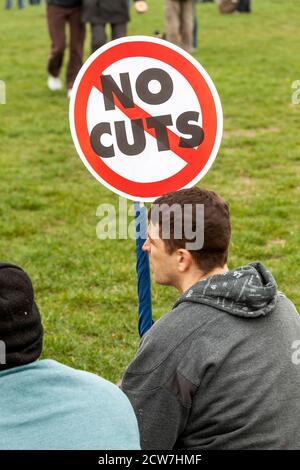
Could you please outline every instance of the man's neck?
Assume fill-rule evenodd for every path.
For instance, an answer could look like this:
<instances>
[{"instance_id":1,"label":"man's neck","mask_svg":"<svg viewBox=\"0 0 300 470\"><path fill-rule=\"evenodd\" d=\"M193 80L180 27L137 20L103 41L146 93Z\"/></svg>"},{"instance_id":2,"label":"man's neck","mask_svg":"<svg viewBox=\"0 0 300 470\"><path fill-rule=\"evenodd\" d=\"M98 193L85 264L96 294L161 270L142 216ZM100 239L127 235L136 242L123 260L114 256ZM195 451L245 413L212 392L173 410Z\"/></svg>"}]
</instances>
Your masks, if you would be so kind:
<instances>
[{"instance_id":1,"label":"man's neck","mask_svg":"<svg viewBox=\"0 0 300 470\"><path fill-rule=\"evenodd\" d=\"M180 293L182 294L192 287L195 284L201 281L203 281L214 275L223 274L229 271L227 265L223 266L225 267L216 268L206 273L199 271L188 274L178 281L178 284L175 286Z\"/></svg>"}]
</instances>

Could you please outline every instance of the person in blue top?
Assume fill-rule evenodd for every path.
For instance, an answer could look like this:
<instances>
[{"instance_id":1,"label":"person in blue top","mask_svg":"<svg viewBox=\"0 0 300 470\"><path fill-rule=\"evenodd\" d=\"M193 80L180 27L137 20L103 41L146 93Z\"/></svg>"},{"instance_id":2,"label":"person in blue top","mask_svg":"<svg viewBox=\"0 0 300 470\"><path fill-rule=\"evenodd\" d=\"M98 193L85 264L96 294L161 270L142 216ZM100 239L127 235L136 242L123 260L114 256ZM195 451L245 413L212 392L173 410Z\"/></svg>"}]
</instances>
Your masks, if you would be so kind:
<instances>
[{"instance_id":1,"label":"person in blue top","mask_svg":"<svg viewBox=\"0 0 300 470\"><path fill-rule=\"evenodd\" d=\"M43 340L43 329L38 308L35 302L32 284L27 274L19 267L5 263L0 263L0 435L0 450L115 450L131 450L140 449L140 440L136 417L127 397L117 386L93 374L71 368L52 360L40 360Z\"/></svg>"}]
</instances>

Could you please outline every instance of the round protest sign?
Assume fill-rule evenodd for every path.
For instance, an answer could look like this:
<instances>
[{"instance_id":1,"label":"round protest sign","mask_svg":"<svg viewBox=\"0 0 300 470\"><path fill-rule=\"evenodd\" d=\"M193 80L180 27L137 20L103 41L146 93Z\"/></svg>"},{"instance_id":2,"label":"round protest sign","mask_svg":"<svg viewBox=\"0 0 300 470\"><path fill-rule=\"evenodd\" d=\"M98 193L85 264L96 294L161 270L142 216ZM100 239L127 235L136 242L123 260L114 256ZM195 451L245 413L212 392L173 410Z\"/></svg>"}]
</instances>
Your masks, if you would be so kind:
<instances>
[{"instance_id":1,"label":"round protest sign","mask_svg":"<svg viewBox=\"0 0 300 470\"><path fill-rule=\"evenodd\" d=\"M176 46L164 40L140 36L134 36L113 41L104 46L91 55L80 71L75 81L70 104L70 123L73 140L78 153L84 164L94 177L111 190L129 199L139 201L151 201L163 194L196 184L207 172L215 159L221 142L223 122L221 103L214 84L205 70L192 56Z\"/></svg>"}]
</instances>

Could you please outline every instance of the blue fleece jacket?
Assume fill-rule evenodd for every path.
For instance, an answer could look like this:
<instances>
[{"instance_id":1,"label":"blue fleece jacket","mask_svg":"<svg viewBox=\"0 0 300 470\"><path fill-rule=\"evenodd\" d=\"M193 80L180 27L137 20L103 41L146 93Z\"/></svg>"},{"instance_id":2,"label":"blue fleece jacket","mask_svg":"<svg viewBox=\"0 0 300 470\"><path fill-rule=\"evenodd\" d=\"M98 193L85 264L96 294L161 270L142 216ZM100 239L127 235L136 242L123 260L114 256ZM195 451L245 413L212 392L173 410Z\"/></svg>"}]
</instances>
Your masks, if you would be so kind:
<instances>
[{"instance_id":1,"label":"blue fleece jacket","mask_svg":"<svg viewBox=\"0 0 300 470\"><path fill-rule=\"evenodd\" d=\"M127 398L119 388L111 383L93 374L73 369L51 360L39 360L27 365L0 372L0 449L10 450L81 449L105 450L110 449L139 449L139 434L135 415Z\"/></svg>"}]
</instances>

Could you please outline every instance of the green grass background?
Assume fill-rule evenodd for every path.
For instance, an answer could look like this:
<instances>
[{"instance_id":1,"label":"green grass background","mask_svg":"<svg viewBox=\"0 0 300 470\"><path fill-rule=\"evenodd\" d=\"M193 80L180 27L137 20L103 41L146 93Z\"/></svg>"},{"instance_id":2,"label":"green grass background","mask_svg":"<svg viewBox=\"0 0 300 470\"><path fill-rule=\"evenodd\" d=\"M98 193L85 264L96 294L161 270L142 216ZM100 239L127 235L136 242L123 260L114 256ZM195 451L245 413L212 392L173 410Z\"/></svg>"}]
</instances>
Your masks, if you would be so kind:
<instances>
[{"instance_id":1,"label":"green grass background","mask_svg":"<svg viewBox=\"0 0 300 470\"><path fill-rule=\"evenodd\" d=\"M99 240L96 236L96 208L103 202L110 202L118 206L118 198L99 184L87 171L76 154L70 135L68 120L68 101L63 91L53 95L46 87L46 67L49 45L43 5L22 10L0 11L0 79L7 83L7 105L0 105L0 259L20 264L29 272L35 285L37 301L43 316L46 335L43 355L76 367L96 372L111 380L116 380L133 356L138 343L135 262L135 243L131 240ZM209 72L219 91L224 111L224 136L219 155L211 170L200 183L205 187L218 191L230 202L233 228L230 268L259 259L273 271L279 286L300 308L299 204L300 188L299 126L300 106L291 105L292 82L300 78L299 57L299 33L300 11L296 0L255 0L252 15L219 16L215 4L198 4L199 30L199 49L195 56ZM163 30L162 0L149 0L149 14L140 17L132 11L130 34L152 34L155 29ZM170 288L153 286L153 306L155 319L167 312L178 294ZM86 45L86 58L89 52L89 36Z\"/></svg>"}]
</instances>

